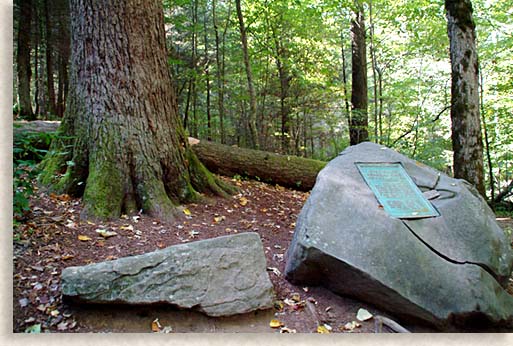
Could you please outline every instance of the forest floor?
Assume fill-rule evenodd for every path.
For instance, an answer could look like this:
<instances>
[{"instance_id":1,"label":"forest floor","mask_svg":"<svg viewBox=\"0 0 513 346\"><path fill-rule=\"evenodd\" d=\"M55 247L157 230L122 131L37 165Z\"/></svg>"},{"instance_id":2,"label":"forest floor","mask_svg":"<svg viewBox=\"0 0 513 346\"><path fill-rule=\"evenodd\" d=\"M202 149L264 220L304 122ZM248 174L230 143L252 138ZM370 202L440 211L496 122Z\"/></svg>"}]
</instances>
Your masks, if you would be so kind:
<instances>
[{"instance_id":1,"label":"forest floor","mask_svg":"<svg viewBox=\"0 0 513 346\"><path fill-rule=\"evenodd\" d=\"M259 182L229 179L231 183L239 186L241 192L229 199L209 197L205 203L184 205L182 219L169 223L144 215L126 216L111 222L97 223L80 221L81 202L66 195L47 194L36 190L31 200L31 211L23 222L16 227L14 232L13 311L13 324L14 332L116 332L257 332L262 333L297 332L314 333L318 331L318 322L305 301L311 302L322 325L334 332L375 333L374 319L362 322L356 319L357 311L362 307L372 314L395 318L370 305L349 298L338 296L323 288L294 286L284 279L285 254L293 235L297 216L309 194ZM213 318L194 311L180 310L167 306L80 305L63 302L60 290L60 275L63 268L82 265L150 252L172 245L241 232L257 232L262 239L270 278L274 286L277 302L274 309L229 317ZM413 332L435 332L430 327L402 324ZM501 226L513 229L513 220L502 217ZM112 231L118 234L104 239L96 230ZM269 322L274 319L280 320L282 328L271 329Z\"/></svg>"}]
</instances>

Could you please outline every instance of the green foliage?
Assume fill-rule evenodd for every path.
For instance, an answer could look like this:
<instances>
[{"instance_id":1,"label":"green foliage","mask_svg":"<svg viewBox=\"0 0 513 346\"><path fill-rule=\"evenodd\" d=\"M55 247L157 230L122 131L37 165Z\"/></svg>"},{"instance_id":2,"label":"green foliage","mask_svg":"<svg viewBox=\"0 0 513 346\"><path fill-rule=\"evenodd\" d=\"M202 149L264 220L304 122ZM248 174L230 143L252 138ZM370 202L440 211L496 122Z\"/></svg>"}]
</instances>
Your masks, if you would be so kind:
<instances>
[{"instance_id":1,"label":"green foliage","mask_svg":"<svg viewBox=\"0 0 513 346\"><path fill-rule=\"evenodd\" d=\"M18 134L14 136L13 149L13 210L15 220L22 219L25 213L30 210L29 205L29 198L34 191L33 182L38 173L37 164L42 159L47 150L37 148L40 144L45 143L45 147L49 145L52 136L46 133L30 133L28 134Z\"/></svg>"},{"instance_id":2,"label":"green foliage","mask_svg":"<svg viewBox=\"0 0 513 346\"><path fill-rule=\"evenodd\" d=\"M33 181L36 177L38 173L37 163L42 160L47 150L40 147L48 147L53 137L53 134L43 133L22 133L14 135L13 146L13 211L15 220L23 219L26 212L30 210L29 205L29 199L34 190Z\"/></svg>"}]
</instances>

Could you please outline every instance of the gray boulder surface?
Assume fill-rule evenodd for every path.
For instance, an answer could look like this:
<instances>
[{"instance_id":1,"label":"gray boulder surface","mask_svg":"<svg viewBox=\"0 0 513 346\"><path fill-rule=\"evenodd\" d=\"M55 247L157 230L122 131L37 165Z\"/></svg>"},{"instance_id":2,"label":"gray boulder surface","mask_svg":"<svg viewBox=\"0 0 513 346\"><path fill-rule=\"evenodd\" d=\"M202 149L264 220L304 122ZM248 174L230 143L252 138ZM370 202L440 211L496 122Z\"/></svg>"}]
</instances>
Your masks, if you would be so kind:
<instances>
[{"instance_id":1,"label":"gray boulder surface","mask_svg":"<svg viewBox=\"0 0 513 346\"><path fill-rule=\"evenodd\" d=\"M322 285L339 294L352 296L385 309L406 320L421 320L442 329L481 318L489 322L510 325L513 314L513 298L504 289L511 274L513 259L510 243L495 219L495 215L474 188L464 180L455 179L381 145L366 142L348 148L326 166L319 174L310 196L300 214L292 242L287 252L285 274L288 280L296 284ZM400 162L419 188L434 197L431 201L441 215L437 217L403 220L390 217L383 209L357 169L355 162Z\"/></svg>"},{"instance_id":2,"label":"gray boulder surface","mask_svg":"<svg viewBox=\"0 0 513 346\"><path fill-rule=\"evenodd\" d=\"M113 303L136 304L167 303L183 308L193 308L211 316L224 316L244 313L259 309L266 309L272 307L274 296L273 286L268 276L262 243L257 233L241 233L235 235L225 236L172 246L155 252L77 267L68 267L63 270L61 278L63 295L82 301L97 303Z\"/></svg>"}]
</instances>

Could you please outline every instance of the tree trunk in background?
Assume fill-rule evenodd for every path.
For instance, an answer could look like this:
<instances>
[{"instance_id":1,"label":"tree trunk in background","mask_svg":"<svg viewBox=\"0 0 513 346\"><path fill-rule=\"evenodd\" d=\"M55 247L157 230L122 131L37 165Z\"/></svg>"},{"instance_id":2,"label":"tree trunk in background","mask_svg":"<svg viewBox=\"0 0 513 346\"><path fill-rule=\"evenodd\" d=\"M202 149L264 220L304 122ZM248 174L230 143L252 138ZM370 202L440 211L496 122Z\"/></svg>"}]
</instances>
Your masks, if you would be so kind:
<instances>
[{"instance_id":1,"label":"tree trunk in background","mask_svg":"<svg viewBox=\"0 0 513 346\"><path fill-rule=\"evenodd\" d=\"M369 36L371 61L373 82L373 99L374 107L373 105L374 125L374 140L376 143L380 143L379 133L378 131L379 127L378 120L378 98L377 73L377 65L375 52L374 41L374 30L373 21L372 4L372 0L369 0L368 4L369 6L369 26L370 24L369 32Z\"/></svg>"},{"instance_id":2,"label":"tree trunk in background","mask_svg":"<svg viewBox=\"0 0 513 346\"><path fill-rule=\"evenodd\" d=\"M451 99L452 141L454 156L454 176L466 180L475 186L480 193L485 196L483 164L483 146L479 105L478 66L477 54L475 42L475 26L472 16L472 6L469 0L446 0L445 5L448 24L448 34L450 42L451 78L452 76Z\"/></svg>"},{"instance_id":3,"label":"tree trunk in background","mask_svg":"<svg viewBox=\"0 0 513 346\"><path fill-rule=\"evenodd\" d=\"M256 122L257 104L250 62L249 57L246 29L241 8L241 0L235 0L238 19L243 53L243 57L246 73L250 103L250 110L246 118L247 131L251 148L258 148L259 146L256 128Z\"/></svg>"},{"instance_id":4,"label":"tree trunk in background","mask_svg":"<svg viewBox=\"0 0 513 346\"><path fill-rule=\"evenodd\" d=\"M350 122L350 107L347 92L347 76L346 72L347 66L345 54L344 43L344 37L342 32L341 34L341 46L342 68L342 73L343 89L344 103L346 112L346 116L348 124L349 126Z\"/></svg>"},{"instance_id":5,"label":"tree trunk in background","mask_svg":"<svg viewBox=\"0 0 513 346\"><path fill-rule=\"evenodd\" d=\"M206 87L206 101L207 123L207 139L212 140L211 115L211 97L210 76L210 72L209 49L207 27L207 9L205 5L204 19L203 24L204 22L204 52L205 56L204 57L206 62L204 71L206 79L205 81Z\"/></svg>"},{"instance_id":6,"label":"tree trunk in background","mask_svg":"<svg viewBox=\"0 0 513 346\"><path fill-rule=\"evenodd\" d=\"M495 181L493 172L493 168L491 156L490 145L490 139L489 141L487 122L484 107L484 83L482 71L481 67L478 64L480 81L479 85L480 89L479 93L480 95L480 110L483 128L485 143L486 156L488 167L489 180L491 196L490 197L490 205L494 211L495 209Z\"/></svg>"},{"instance_id":7,"label":"tree trunk in background","mask_svg":"<svg viewBox=\"0 0 513 346\"><path fill-rule=\"evenodd\" d=\"M227 29L228 24L228 20L226 21L226 25L223 32L222 39L220 39L216 12L216 0L212 0L212 17L215 34L216 54L216 75L218 94L218 104L219 120L221 143L226 143L225 133L224 126L224 117L225 113L224 104L224 53L224 49L225 37ZM230 13L230 9L228 10L228 17Z\"/></svg>"},{"instance_id":8,"label":"tree trunk in background","mask_svg":"<svg viewBox=\"0 0 513 346\"><path fill-rule=\"evenodd\" d=\"M281 150L282 154L288 154L290 150L290 125L289 123L290 107L287 99L289 95L290 82L292 78L289 73L286 63L285 49L280 39L281 39L275 28L271 24L271 28L274 42L276 67L277 66L280 83L280 107L281 129Z\"/></svg>"},{"instance_id":9,"label":"tree trunk in background","mask_svg":"<svg viewBox=\"0 0 513 346\"><path fill-rule=\"evenodd\" d=\"M48 103L48 111L53 115L57 114L56 107L56 99L54 83L54 69L53 54L54 42L52 30L53 24L50 12L50 5L48 0L44 0L44 8L46 31L45 29L46 47L46 67L47 81Z\"/></svg>"},{"instance_id":10,"label":"tree trunk in background","mask_svg":"<svg viewBox=\"0 0 513 346\"><path fill-rule=\"evenodd\" d=\"M18 104L18 114L22 117L31 120L35 119L31 104L30 89L31 72L30 57L30 53L31 49L30 45L31 33L32 11L32 0L23 0L19 2L19 15L18 22L17 45L17 82L19 103Z\"/></svg>"},{"instance_id":11,"label":"tree trunk in background","mask_svg":"<svg viewBox=\"0 0 513 346\"><path fill-rule=\"evenodd\" d=\"M191 151L177 112L177 104L172 81L168 67L162 2L158 0L115 0L100 2L93 0L71 0L71 25L72 47L70 85L67 108L59 132L42 164L40 182L56 191L79 195L83 193L83 217L102 218L116 218L122 213L130 213L138 210L167 219L172 219L176 212L175 203L199 199L198 191L208 191L223 195L229 188L210 174ZM66 150L71 154L62 155Z\"/></svg>"},{"instance_id":12,"label":"tree trunk in background","mask_svg":"<svg viewBox=\"0 0 513 346\"><path fill-rule=\"evenodd\" d=\"M352 62L352 90L351 99L352 109L351 120L349 125L350 137L350 144L354 145L368 140L368 118L367 71L366 45L365 36L365 25L363 11L363 7L360 3L356 3L358 10L355 14L355 16L351 21Z\"/></svg>"},{"instance_id":13,"label":"tree trunk in background","mask_svg":"<svg viewBox=\"0 0 513 346\"><path fill-rule=\"evenodd\" d=\"M68 89L68 66L70 54L69 20L69 0L58 0L58 20L59 18L58 30L59 36L57 41L58 49L58 86L56 112L58 116L62 117L64 113L66 100Z\"/></svg>"}]
</instances>

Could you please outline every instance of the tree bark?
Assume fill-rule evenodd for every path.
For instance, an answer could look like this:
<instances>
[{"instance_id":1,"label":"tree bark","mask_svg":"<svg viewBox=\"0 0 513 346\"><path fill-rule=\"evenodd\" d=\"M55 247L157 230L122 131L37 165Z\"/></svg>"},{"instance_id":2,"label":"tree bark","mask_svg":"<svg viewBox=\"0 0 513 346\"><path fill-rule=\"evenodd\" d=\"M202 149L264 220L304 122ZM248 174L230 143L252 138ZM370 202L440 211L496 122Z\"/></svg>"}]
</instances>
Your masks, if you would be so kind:
<instances>
[{"instance_id":1,"label":"tree bark","mask_svg":"<svg viewBox=\"0 0 513 346\"><path fill-rule=\"evenodd\" d=\"M46 69L47 81L48 103L48 111L53 115L57 114L56 105L56 99L54 83L54 70L53 51L54 47L53 30L52 16L50 13L50 5L48 0L44 0L45 27L46 49L45 47L46 55Z\"/></svg>"},{"instance_id":2,"label":"tree bark","mask_svg":"<svg viewBox=\"0 0 513 346\"><path fill-rule=\"evenodd\" d=\"M207 14L208 12L207 5L205 5L204 20L204 45L205 71L204 69L206 80L205 79L206 89L206 101L207 123L207 139L212 141L211 111L211 98L210 75L210 68L209 51L209 47L207 27L207 21L208 17Z\"/></svg>"},{"instance_id":3,"label":"tree bark","mask_svg":"<svg viewBox=\"0 0 513 346\"><path fill-rule=\"evenodd\" d=\"M229 188L212 176L191 151L177 112L177 102L170 73L168 69L162 3L157 0L115 0L104 2L89 0L71 0L71 38L72 46L68 105L56 139L52 142L49 152L41 164L43 171L39 181L53 190L83 196L84 212L82 217L106 219L118 217L122 213L130 213L138 210L167 219L172 219L176 214L176 203L199 199L198 191L209 191L223 196Z\"/></svg>"},{"instance_id":4,"label":"tree bark","mask_svg":"<svg viewBox=\"0 0 513 346\"><path fill-rule=\"evenodd\" d=\"M354 145L368 140L368 112L367 77L367 62L366 53L365 30L365 24L363 12L363 6L357 2L356 4L358 8L354 18L351 21L352 60L352 88L351 101L352 107L351 120L349 125L350 139L350 144Z\"/></svg>"},{"instance_id":5,"label":"tree bark","mask_svg":"<svg viewBox=\"0 0 513 346\"><path fill-rule=\"evenodd\" d=\"M373 98L374 128L374 141L379 144L381 140L378 136L379 125L378 124L378 98L377 73L377 64L374 43L374 28L373 21L372 4L372 0L369 0L368 4L369 6L369 23L370 27L369 34L370 50L372 71L373 83Z\"/></svg>"},{"instance_id":6,"label":"tree bark","mask_svg":"<svg viewBox=\"0 0 513 346\"><path fill-rule=\"evenodd\" d=\"M258 179L265 182L277 184L290 188L303 191L309 191L314 185L318 173L326 164L326 162L298 157L290 155L282 155L263 151L234 147L206 141L200 141L192 139L192 148L199 159L210 171L227 176L232 176L236 174Z\"/></svg>"},{"instance_id":7,"label":"tree bark","mask_svg":"<svg viewBox=\"0 0 513 346\"><path fill-rule=\"evenodd\" d=\"M235 0L236 8L239 24L243 57L247 80L249 97L250 99L250 110L246 118L246 123L248 136L250 143L250 147L256 149L259 147L258 138L256 130L256 124L257 102L254 88L253 77L249 57L247 37L241 6L241 0Z\"/></svg>"},{"instance_id":8,"label":"tree bark","mask_svg":"<svg viewBox=\"0 0 513 346\"><path fill-rule=\"evenodd\" d=\"M445 5L448 24L448 34L450 42L451 77L452 78L451 97L452 143L454 154L454 177L466 180L475 186L481 195L485 196L483 164L483 146L479 108L478 61L475 40L475 26L472 16L472 6L470 0L446 0Z\"/></svg>"},{"instance_id":9,"label":"tree bark","mask_svg":"<svg viewBox=\"0 0 513 346\"><path fill-rule=\"evenodd\" d=\"M490 140L488 134L488 130L486 117L484 107L484 82L482 72L482 70L479 66L479 76L480 81L479 85L480 89L479 93L480 95L480 110L483 128L485 149L488 168L489 180L491 196L490 197L490 204L492 209L495 210L495 181L493 172L493 168L491 156L490 145Z\"/></svg>"},{"instance_id":10,"label":"tree bark","mask_svg":"<svg viewBox=\"0 0 513 346\"><path fill-rule=\"evenodd\" d=\"M343 90L344 102L346 113L346 118L349 126L350 123L351 115L347 89L347 74L346 72L347 66L345 54L344 43L344 36L342 31L341 34L341 46L342 68L342 74Z\"/></svg>"},{"instance_id":11,"label":"tree bark","mask_svg":"<svg viewBox=\"0 0 513 346\"><path fill-rule=\"evenodd\" d=\"M282 42L274 27L272 27L272 31L275 48L275 59L280 82L280 107L281 129L281 150L282 154L288 154L290 150L290 126L289 122L290 108L288 101L290 82L292 78L286 65L285 46L284 48Z\"/></svg>"},{"instance_id":12,"label":"tree bark","mask_svg":"<svg viewBox=\"0 0 513 346\"><path fill-rule=\"evenodd\" d=\"M226 24L224 28L222 36L222 40L220 39L217 19L216 8L216 0L212 0L212 17L215 34L216 56L216 75L218 94L218 104L219 120L221 143L226 143L226 140L224 126L224 117L225 113L224 104L224 100L225 66L224 61L225 51L224 47L225 43L225 38L228 26L228 20L226 20ZM228 18L230 14L232 8L229 8L228 13Z\"/></svg>"},{"instance_id":13,"label":"tree bark","mask_svg":"<svg viewBox=\"0 0 513 346\"><path fill-rule=\"evenodd\" d=\"M32 108L30 93L31 68L30 63L30 54L31 48L30 44L31 36L32 8L32 0L19 1L19 15L18 22L17 45L17 82L19 103L18 104L18 113L20 116L29 120L34 120L35 118Z\"/></svg>"},{"instance_id":14,"label":"tree bark","mask_svg":"<svg viewBox=\"0 0 513 346\"><path fill-rule=\"evenodd\" d=\"M59 18L58 28L59 36L57 40L58 54L58 88L57 97L56 112L59 117L63 116L65 110L65 106L68 88L68 66L70 54L69 19L69 0L58 0L58 20Z\"/></svg>"}]
</instances>

